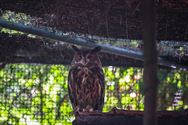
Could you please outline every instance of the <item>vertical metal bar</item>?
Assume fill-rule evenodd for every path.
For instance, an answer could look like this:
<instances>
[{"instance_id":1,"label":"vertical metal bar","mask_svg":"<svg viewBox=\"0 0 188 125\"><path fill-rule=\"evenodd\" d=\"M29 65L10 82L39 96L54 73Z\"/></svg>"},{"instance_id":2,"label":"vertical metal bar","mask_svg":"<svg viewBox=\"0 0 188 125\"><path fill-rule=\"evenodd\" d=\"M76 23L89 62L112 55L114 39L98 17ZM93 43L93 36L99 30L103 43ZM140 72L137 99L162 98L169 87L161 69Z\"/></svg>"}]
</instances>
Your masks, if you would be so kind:
<instances>
[{"instance_id":1,"label":"vertical metal bar","mask_svg":"<svg viewBox=\"0 0 188 125\"><path fill-rule=\"evenodd\" d=\"M156 104L157 86L158 82L157 77L157 50L156 45L155 26L155 7L154 3L155 4L154 0L143 0L142 8L143 12L143 32L144 50L144 92L145 96L144 101L145 108L144 109L144 125L155 125L157 124L156 115Z\"/></svg>"}]
</instances>

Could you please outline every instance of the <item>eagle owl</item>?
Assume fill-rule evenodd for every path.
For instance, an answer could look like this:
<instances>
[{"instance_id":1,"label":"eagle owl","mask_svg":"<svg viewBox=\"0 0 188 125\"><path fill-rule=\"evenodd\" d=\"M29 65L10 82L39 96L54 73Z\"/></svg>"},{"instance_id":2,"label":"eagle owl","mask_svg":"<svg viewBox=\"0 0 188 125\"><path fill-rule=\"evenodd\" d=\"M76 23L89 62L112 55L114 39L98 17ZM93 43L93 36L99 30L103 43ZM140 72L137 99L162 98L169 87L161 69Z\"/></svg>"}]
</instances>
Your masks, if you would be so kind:
<instances>
[{"instance_id":1,"label":"eagle owl","mask_svg":"<svg viewBox=\"0 0 188 125\"><path fill-rule=\"evenodd\" d=\"M101 112L103 107L104 101L104 94L105 88L104 79L104 75L101 62L97 54L101 49L101 47L96 47L92 49L85 50L77 48L76 46L72 46L75 52L71 65L71 68L69 72L68 79L68 90L73 109L75 114L78 112L90 112L97 111Z\"/></svg>"}]
</instances>

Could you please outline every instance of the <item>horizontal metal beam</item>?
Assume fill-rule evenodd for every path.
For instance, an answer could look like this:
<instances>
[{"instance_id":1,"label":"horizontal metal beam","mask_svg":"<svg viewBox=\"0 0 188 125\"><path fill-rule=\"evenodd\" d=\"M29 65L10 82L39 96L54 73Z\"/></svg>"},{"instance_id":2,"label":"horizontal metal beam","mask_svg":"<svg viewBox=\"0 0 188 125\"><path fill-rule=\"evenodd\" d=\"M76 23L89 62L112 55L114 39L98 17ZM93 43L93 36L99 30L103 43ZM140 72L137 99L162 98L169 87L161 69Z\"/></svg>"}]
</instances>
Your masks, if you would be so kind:
<instances>
[{"instance_id":1,"label":"horizontal metal beam","mask_svg":"<svg viewBox=\"0 0 188 125\"><path fill-rule=\"evenodd\" d=\"M103 52L107 52L108 53L122 56L137 60L143 61L143 53L136 51L135 51L128 49L122 48L104 44L100 44L96 43L96 41L92 39L81 37L83 36L76 36L66 35L56 32L49 31L48 28L38 28L21 24L10 22L0 18L0 27L2 27L10 29L19 31L30 34L51 39L60 41L72 44L80 45L80 46L92 48L91 47L101 46ZM188 67L186 66L184 66L164 60L159 58L159 65L165 66L173 68L184 68L188 69Z\"/></svg>"}]
</instances>

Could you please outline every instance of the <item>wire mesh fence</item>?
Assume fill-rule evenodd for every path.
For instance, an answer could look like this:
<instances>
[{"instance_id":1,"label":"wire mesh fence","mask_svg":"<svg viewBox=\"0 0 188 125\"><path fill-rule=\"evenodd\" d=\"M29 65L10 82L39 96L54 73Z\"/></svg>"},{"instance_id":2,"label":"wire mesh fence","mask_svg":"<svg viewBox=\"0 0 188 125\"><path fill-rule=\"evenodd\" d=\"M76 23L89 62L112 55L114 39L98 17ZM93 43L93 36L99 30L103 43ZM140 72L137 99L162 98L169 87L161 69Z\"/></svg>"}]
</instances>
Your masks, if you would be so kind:
<instances>
[{"instance_id":1,"label":"wire mesh fence","mask_svg":"<svg viewBox=\"0 0 188 125\"><path fill-rule=\"evenodd\" d=\"M5 125L62 125L69 125L74 118L72 108L68 97L67 80L68 72L69 68L67 66L57 65L47 65L25 64L8 64L5 68L0 70L0 124ZM143 110L144 106L143 102L144 100L143 93L144 95L143 84L143 69L135 68L125 68L109 67L105 67L104 69L106 85L105 92L105 104L103 110L105 112L110 111L113 107L117 107L121 109L132 110ZM187 108L188 100L187 96L188 94L188 75L186 71L175 71L161 70L159 73L160 85L159 83L158 102L158 110L172 110L176 109L178 110Z\"/></svg>"}]
</instances>

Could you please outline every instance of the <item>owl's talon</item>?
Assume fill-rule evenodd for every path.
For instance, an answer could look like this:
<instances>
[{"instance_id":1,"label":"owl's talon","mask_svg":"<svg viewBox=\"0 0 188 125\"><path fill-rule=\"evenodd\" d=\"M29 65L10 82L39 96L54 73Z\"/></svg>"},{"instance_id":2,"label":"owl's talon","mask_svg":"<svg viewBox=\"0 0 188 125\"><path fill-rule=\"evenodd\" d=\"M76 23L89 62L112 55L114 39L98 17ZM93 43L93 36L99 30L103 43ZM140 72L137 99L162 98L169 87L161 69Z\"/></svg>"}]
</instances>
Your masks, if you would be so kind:
<instances>
[{"instance_id":1,"label":"owl's talon","mask_svg":"<svg viewBox=\"0 0 188 125\"><path fill-rule=\"evenodd\" d=\"M92 108L88 110L90 111L88 112L94 112L94 109Z\"/></svg>"},{"instance_id":2,"label":"owl's talon","mask_svg":"<svg viewBox=\"0 0 188 125\"><path fill-rule=\"evenodd\" d=\"M81 110L84 112L87 112L87 110L85 109Z\"/></svg>"},{"instance_id":3,"label":"owl's talon","mask_svg":"<svg viewBox=\"0 0 188 125\"><path fill-rule=\"evenodd\" d=\"M87 112L93 112L94 110L92 106L88 105L86 107Z\"/></svg>"}]
</instances>

